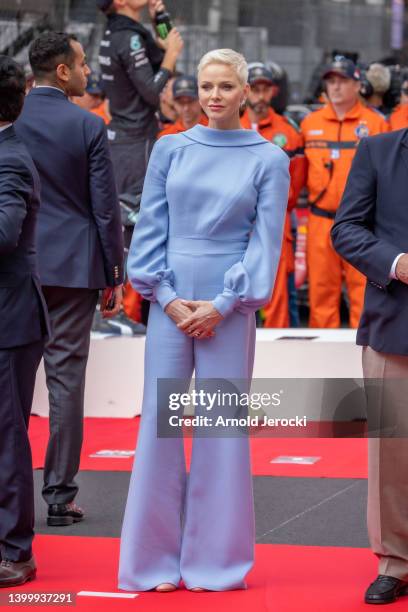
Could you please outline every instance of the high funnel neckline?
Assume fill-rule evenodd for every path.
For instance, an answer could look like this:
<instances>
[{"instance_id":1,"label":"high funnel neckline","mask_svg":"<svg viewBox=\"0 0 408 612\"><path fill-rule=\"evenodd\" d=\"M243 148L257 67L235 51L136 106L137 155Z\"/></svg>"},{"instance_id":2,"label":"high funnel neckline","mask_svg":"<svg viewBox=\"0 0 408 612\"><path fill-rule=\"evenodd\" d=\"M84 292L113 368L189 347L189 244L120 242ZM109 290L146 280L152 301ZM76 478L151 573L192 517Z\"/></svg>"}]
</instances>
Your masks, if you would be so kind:
<instances>
[{"instance_id":1,"label":"high funnel neckline","mask_svg":"<svg viewBox=\"0 0 408 612\"><path fill-rule=\"evenodd\" d=\"M199 124L182 133L186 138L205 145L223 147L234 147L260 145L269 143L259 133L254 130L242 129L224 130L211 128Z\"/></svg>"}]
</instances>

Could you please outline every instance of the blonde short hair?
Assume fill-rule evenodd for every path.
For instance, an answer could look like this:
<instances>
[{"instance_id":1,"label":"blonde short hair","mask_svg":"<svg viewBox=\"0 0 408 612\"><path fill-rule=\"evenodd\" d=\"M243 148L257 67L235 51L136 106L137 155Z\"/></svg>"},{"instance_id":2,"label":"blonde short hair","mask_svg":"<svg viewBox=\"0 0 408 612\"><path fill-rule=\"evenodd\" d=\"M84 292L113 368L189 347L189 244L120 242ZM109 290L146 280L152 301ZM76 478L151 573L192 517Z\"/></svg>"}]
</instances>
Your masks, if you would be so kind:
<instances>
[{"instance_id":1,"label":"blonde short hair","mask_svg":"<svg viewBox=\"0 0 408 612\"><path fill-rule=\"evenodd\" d=\"M245 57L241 54L231 49L217 49L208 52L202 57L198 65L197 71L197 75L206 67L211 64L223 64L233 68L242 86L245 86L248 81L248 66Z\"/></svg>"},{"instance_id":2,"label":"blonde short hair","mask_svg":"<svg viewBox=\"0 0 408 612\"><path fill-rule=\"evenodd\" d=\"M366 74L367 79L371 84L375 93L383 94L389 89L391 82L391 73L389 68L379 63L374 63L370 65L370 66Z\"/></svg>"}]
</instances>

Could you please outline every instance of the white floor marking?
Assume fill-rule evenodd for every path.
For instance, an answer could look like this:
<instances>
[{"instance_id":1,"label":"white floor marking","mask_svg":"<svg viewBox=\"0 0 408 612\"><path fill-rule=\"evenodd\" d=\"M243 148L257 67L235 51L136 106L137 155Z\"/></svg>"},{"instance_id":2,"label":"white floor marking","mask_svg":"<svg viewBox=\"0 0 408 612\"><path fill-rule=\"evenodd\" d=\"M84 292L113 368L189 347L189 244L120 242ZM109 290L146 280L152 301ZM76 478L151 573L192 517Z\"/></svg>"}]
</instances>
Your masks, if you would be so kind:
<instances>
[{"instance_id":1,"label":"white floor marking","mask_svg":"<svg viewBox=\"0 0 408 612\"><path fill-rule=\"evenodd\" d=\"M125 593L105 592L80 591L76 594L79 596L93 597L116 598L130 599L134 599L139 595L137 594Z\"/></svg>"},{"instance_id":2,"label":"white floor marking","mask_svg":"<svg viewBox=\"0 0 408 612\"><path fill-rule=\"evenodd\" d=\"M300 513L283 522L277 526L269 530L260 536L256 539L257 543L261 539L267 535L272 533L278 530L308 513L317 508L334 499L338 496L344 493L359 484L359 481L351 484L330 496L324 499L318 503L313 505Z\"/></svg>"}]
</instances>

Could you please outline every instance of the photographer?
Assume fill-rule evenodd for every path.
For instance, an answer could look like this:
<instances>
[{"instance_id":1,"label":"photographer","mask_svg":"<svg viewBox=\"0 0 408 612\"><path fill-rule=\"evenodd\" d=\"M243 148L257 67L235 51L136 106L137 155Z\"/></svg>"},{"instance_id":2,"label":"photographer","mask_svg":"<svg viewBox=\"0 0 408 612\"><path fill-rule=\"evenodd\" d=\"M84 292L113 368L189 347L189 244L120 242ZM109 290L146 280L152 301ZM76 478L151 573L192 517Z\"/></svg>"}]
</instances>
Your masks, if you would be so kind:
<instances>
[{"instance_id":1,"label":"photographer","mask_svg":"<svg viewBox=\"0 0 408 612\"><path fill-rule=\"evenodd\" d=\"M362 83L361 94L365 100L368 107L379 112L384 115L387 115L387 110L384 100L385 94L389 91L391 84L391 73L388 67L379 63L372 63L369 67L365 74L365 79Z\"/></svg>"}]
</instances>

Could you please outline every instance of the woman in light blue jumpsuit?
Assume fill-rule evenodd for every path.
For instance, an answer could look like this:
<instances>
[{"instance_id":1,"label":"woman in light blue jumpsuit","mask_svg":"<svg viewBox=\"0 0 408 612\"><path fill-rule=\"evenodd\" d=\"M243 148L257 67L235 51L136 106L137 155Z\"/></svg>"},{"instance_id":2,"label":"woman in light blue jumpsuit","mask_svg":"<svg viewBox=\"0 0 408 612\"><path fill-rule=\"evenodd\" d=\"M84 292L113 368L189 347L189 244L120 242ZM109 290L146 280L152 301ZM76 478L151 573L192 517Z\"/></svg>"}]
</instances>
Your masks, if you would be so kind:
<instances>
[{"instance_id":1,"label":"woman in light blue jumpsuit","mask_svg":"<svg viewBox=\"0 0 408 612\"><path fill-rule=\"evenodd\" d=\"M122 531L119 576L119 588L132 591L153 589L160 585L178 585L182 579L186 587L220 591L247 587L244 580L253 563L254 541L254 512L248 436L194 438L189 478L187 482L182 438L157 437L157 379L190 379L194 371L199 379L251 379L255 344L255 311L269 301L279 260L289 185L288 158L280 148L265 140L256 131L239 129L239 105L247 92L246 80L230 60L235 52L227 51L224 61L210 61L199 71L200 101L210 120L209 128L198 125L184 133L163 137L154 146L145 181L140 214L129 253L128 274L133 287L152 302L146 339L144 395L140 431ZM191 332L194 326L177 325L169 315L169 305L183 298L193 311L195 302L211 309L218 317L213 336ZM234 98L229 82L239 91Z\"/></svg>"}]
</instances>

